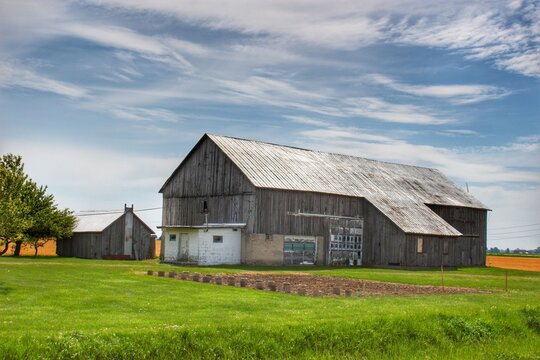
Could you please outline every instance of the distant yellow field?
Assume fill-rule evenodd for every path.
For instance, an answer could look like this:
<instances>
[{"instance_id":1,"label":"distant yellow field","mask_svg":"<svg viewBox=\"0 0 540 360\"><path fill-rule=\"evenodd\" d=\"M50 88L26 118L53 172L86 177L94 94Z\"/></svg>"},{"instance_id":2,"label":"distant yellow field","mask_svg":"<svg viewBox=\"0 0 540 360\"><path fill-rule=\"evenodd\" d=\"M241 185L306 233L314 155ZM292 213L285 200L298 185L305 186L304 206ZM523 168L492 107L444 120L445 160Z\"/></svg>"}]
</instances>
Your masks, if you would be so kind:
<instances>
[{"instance_id":1,"label":"distant yellow field","mask_svg":"<svg viewBox=\"0 0 540 360\"><path fill-rule=\"evenodd\" d=\"M56 256L56 240L51 240L46 243L44 247L40 247L38 251L38 256ZM34 248L27 245L23 245L21 249L20 255L25 256L34 256ZM156 239L155 252L155 256L159 258L161 249L160 245L161 241ZM13 255L13 253L15 248L15 244L11 244L6 254L4 255Z\"/></svg>"},{"instance_id":2,"label":"distant yellow field","mask_svg":"<svg viewBox=\"0 0 540 360\"><path fill-rule=\"evenodd\" d=\"M56 240L49 240L44 246L39 248L38 252L38 256L56 256ZM33 247L28 245L23 245L21 249L20 255L25 256L33 256L35 251ZM10 244L9 249L6 255L13 255L14 250L15 248L15 244Z\"/></svg>"},{"instance_id":3,"label":"distant yellow field","mask_svg":"<svg viewBox=\"0 0 540 360\"><path fill-rule=\"evenodd\" d=\"M161 253L161 240L156 239L155 244L155 257L156 257L160 258L159 257Z\"/></svg>"},{"instance_id":4,"label":"distant yellow field","mask_svg":"<svg viewBox=\"0 0 540 360\"><path fill-rule=\"evenodd\" d=\"M534 271L540 271L540 258L536 257L523 257L501 256L487 256L486 261L486 265L489 267L496 267L501 268L521 270Z\"/></svg>"}]
</instances>

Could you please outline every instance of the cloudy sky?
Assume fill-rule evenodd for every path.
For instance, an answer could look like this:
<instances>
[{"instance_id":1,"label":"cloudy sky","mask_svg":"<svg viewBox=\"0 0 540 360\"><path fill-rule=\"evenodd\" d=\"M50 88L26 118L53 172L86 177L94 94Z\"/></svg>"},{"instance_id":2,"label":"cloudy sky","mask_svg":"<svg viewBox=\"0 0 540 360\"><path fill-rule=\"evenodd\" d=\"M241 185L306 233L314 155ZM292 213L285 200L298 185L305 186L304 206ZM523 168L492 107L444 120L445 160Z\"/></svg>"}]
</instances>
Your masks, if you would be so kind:
<instances>
[{"instance_id":1,"label":"cloudy sky","mask_svg":"<svg viewBox=\"0 0 540 360\"><path fill-rule=\"evenodd\" d=\"M0 0L0 153L23 154L29 174L41 184L47 184L61 206L79 211L121 209L124 203L134 204L136 209L160 207L159 187L204 132L241 137L440 169L490 207L488 246L532 248L540 245L540 3L533 1L433 1L407 0L349 1L335 0L203 1L159 0L20 1ZM160 225L160 209L139 213L153 227Z\"/></svg>"}]
</instances>

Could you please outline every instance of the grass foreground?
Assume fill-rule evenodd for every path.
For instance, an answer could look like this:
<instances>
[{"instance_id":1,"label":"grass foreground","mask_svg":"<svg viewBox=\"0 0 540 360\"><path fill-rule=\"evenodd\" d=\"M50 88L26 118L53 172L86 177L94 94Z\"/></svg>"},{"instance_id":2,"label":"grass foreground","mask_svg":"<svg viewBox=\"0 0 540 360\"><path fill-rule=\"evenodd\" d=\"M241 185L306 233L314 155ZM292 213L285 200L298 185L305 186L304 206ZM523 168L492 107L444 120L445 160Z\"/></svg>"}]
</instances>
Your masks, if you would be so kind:
<instances>
[{"instance_id":1,"label":"grass foreground","mask_svg":"<svg viewBox=\"0 0 540 360\"><path fill-rule=\"evenodd\" d=\"M147 270L183 271L183 268L159 264L155 261L109 261L62 258L4 258L0 259L0 357L6 359L88 359L159 359L163 358L212 359L236 358L257 359L297 358L402 359L540 359L540 273L490 268L468 268L445 272L444 285L478 288L495 292L479 294L375 297L363 298L306 297L224 286L219 286L141 275ZM187 269L207 273L254 271L300 271L319 275L426 285L440 285L440 271L413 271L359 268L298 267L288 268L228 266ZM509 292L504 292L506 272Z\"/></svg>"}]
</instances>

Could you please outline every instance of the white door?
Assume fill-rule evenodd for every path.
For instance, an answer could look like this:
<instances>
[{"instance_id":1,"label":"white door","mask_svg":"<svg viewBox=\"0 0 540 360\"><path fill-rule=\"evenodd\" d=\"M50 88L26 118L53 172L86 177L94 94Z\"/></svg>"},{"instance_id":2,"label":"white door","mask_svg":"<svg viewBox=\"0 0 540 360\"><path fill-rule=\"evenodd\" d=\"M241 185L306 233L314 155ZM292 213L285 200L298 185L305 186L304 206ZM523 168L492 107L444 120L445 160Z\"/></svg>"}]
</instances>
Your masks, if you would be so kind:
<instances>
[{"instance_id":1,"label":"white door","mask_svg":"<svg viewBox=\"0 0 540 360\"><path fill-rule=\"evenodd\" d=\"M177 259L181 261L186 261L188 260L189 250L189 234L185 233L181 233L179 238L178 249Z\"/></svg>"},{"instance_id":2,"label":"white door","mask_svg":"<svg viewBox=\"0 0 540 360\"><path fill-rule=\"evenodd\" d=\"M164 251L165 249L164 260L167 261L175 261L177 260L178 250L178 244L179 240L178 238L178 234L174 233L166 233L165 244Z\"/></svg>"}]
</instances>

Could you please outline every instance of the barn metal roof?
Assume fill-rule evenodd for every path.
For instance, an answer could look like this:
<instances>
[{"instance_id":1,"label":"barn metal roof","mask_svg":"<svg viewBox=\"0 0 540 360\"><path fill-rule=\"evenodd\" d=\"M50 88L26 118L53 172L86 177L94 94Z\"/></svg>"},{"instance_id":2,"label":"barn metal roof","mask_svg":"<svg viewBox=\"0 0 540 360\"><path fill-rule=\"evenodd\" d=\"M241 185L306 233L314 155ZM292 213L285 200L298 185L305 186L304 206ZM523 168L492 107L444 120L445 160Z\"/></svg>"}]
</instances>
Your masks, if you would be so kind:
<instances>
[{"instance_id":1,"label":"barn metal roof","mask_svg":"<svg viewBox=\"0 0 540 360\"><path fill-rule=\"evenodd\" d=\"M249 140L213 135L206 135L235 163L256 188L264 188L325 193L366 198L370 202L406 233L448 236L460 236L461 234L429 208L426 204L453 206L487 209L483 204L457 186L439 171L435 169L377 161L351 156L309 150Z\"/></svg>"},{"instance_id":2,"label":"barn metal roof","mask_svg":"<svg viewBox=\"0 0 540 360\"><path fill-rule=\"evenodd\" d=\"M74 232L101 232L118 219L125 213L121 212L119 213L97 214L88 214L80 215L76 216L77 220L77 224L73 231Z\"/></svg>"}]
</instances>

